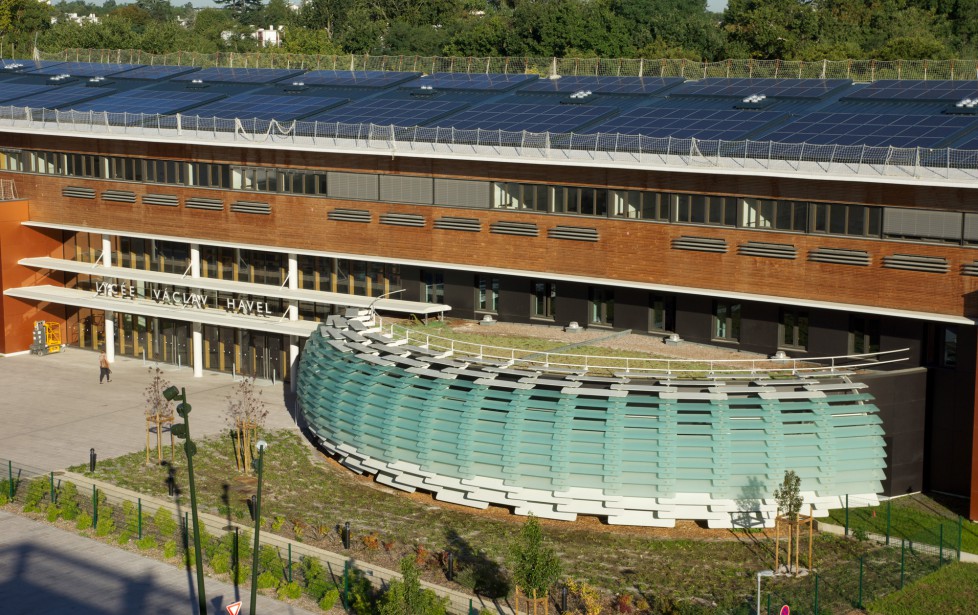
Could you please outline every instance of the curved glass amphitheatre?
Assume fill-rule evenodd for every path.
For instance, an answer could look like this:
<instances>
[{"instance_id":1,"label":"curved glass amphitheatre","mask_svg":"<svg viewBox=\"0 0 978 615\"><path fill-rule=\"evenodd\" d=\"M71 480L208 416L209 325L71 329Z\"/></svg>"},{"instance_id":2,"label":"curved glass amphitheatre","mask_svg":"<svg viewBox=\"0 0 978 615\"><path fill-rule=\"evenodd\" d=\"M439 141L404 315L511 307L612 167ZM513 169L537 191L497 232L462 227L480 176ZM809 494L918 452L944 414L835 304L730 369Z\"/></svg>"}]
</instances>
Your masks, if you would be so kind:
<instances>
[{"instance_id":1,"label":"curved glass amphitheatre","mask_svg":"<svg viewBox=\"0 0 978 615\"><path fill-rule=\"evenodd\" d=\"M848 494L873 503L884 476L884 445L880 418L865 385L851 380L853 373L831 365L805 368L784 360L736 366L714 362L710 373L684 371L680 362L660 363L654 371L636 361L616 366L598 360L552 355L520 356L520 351L492 352L414 333L376 327L371 316L331 317L306 344L297 387L304 417L322 446L356 472L375 474L377 481L402 490L432 492L438 500L480 508L495 504L511 507L517 513L573 521L578 514L603 516L612 524L672 527L677 519L703 520L715 528L773 524L776 507L771 495L788 469L802 477L803 512L823 516Z\"/></svg>"}]
</instances>

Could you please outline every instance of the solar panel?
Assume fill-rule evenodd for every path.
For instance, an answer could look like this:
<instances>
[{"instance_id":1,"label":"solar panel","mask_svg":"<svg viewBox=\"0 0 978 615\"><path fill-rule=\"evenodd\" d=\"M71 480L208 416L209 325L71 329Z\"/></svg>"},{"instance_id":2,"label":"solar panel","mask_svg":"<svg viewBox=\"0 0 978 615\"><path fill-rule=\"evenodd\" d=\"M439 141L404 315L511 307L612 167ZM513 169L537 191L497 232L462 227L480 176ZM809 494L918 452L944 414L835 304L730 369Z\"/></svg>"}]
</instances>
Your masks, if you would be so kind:
<instances>
[{"instance_id":1,"label":"solar panel","mask_svg":"<svg viewBox=\"0 0 978 615\"><path fill-rule=\"evenodd\" d=\"M173 91L132 90L118 93L104 98L88 101L78 105L73 105L72 109L79 112L86 112L90 111L99 112L159 115L168 115L177 113L185 109L220 98L220 94L199 92ZM139 122L142 118L134 117L121 120L131 124Z\"/></svg>"},{"instance_id":2,"label":"solar panel","mask_svg":"<svg viewBox=\"0 0 978 615\"><path fill-rule=\"evenodd\" d=\"M239 118L288 121L299 118L346 103L349 99L273 94L239 94L190 110L187 114L207 118Z\"/></svg>"},{"instance_id":3,"label":"solar panel","mask_svg":"<svg viewBox=\"0 0 978 615\"><path fill-rule=\"evenodd\" d=\"M25 96L6 102L6 104L21 107L28 107L36 109L62 109L77 103L112 94L116 91L110 88L91 88L83 86L68 85L59 87L49 86L42 92Z\"/></svg>"},{"instance_id":4,"label":"solar panel","mask_svg":"<svg viewBox=\"0 0 978 615\"><path fill-rule=\"evenodd\" d=\"M353 124L368 123L408 127L426 124L466 107L466 103L460 102L432 100L414 100L410 101L389 99L375 99L332 110L319 116L307 118L311 121L334 122Z\"/></svg>"},{"instance_id":5,"label":"solar panel","mask_svg":"<svg viewBox=\"0 0 978 615\"><path fill-rule=\"evenodd\" d=\"M32 84L6 83L0 90L0 102L2 102L30 95L50 89L51 86L40 84Z\"/></svg>"},{"instance_id":6,"label":"solar panel","mask_svg":"<svg viewBox=\"0 0 978 615\"><path fill-rule=\"evenodd\" d=\"M521 88L521 92L550 92L571 93L583 90L598 94L638 95L643 94L652 94L675 84L683 82L683 78L677 77L660 78L656 77L624 77L602 76L566 76L558 79L538 79Z\"/></svg>"},{"instance_id":7,"label":"solar panel","mask_svg":"<svg viewBox=\"0 0 978 615\"><path fill-rule=\"evenodd\" d=\"M699 97L719 97L742 98L753 95L762 95L774 98L787 98L819 100L844 87L851 85L851 81L846 79L772 79L750 78L709 78L697 81L688 81L670 92L670 96Z\"/></svg>"},{"instance_id":8,"label":"solar panel","mask_svg":"<svg viewBox=\"0 0 978 615\"><path fill-rule=\"evenodd\" d=\"M94 77L99 76L104 77L143 66L139 64L109 64L82 62L65 62L43 67L32 71L31 74L54 75L69 74L76 77Z\"/></svg>"},{"instance_id":9,"label":"solar panel","mask_svg":"<svg viewBox=\"0 0 978 615\"><path fill-rule=\"evenodd\" d=\"M871 99L876 100L927 101L956 101L967 98L978 96L978 81L960 81L938 80L931 81L909 80L881 80L870 84L846 96L843 100L860 100Z\"/></svg>"},{"instance_id":10,"label":"solar panel","mask_svg":"<svg viewBox=\"0 0 978 615\"><path fill-rule=\"evenodd\" d=\"M196 72L199 68L187 66L156 65L150 66L143 66L114 75L114 78L121 79L162 80L171 78L179 75Z\"/></svg>"},{"instance_id":11,"label":"solar panel","mask_svg":"<svg viewBox=\"0 0 978 615\"><path fill-rule=\"evenodd\" d=\"M542 132L570 132L580 127L608 116L618 110L614 107L603 106L545 104L491 103L477 106L440 120L437 125L443 127L451 127L462 130L482 129L491 130Z\"/></svg>"},{"instance_id":12,"label":"solar panel","mask_svg":"<svg viewBox=\"0 0 978 615\"><path fill-rule=\"evenodd\" d=\"M784 117L784 114L773 111L758 111L672 108L658 107L644 107L629 110L594 128L587 131L591 133L615 133L656 137L692 138L718 140L737 140L742 139Z\"/></svg>"},{"instance_id":13,"label":"solar panel","mask_svg":"<svg viewBox=\"0 0 978 615\"><path fill-rule=\"evenodd\" d=\"M299 76L295 79L307 85L335 86L342 87L357 87L380 88L398 84L418 77L421 73L413 72L375 71L352 71L319 70L307 72Z\"/></svg>"},{"instance_id":14,"label":"solar panel","mask_svg":"<svg viewBox=\"0 0 978 615\"><path fill-rule=\"evenodd\" d=\"M289 69L245 68L234 68L212 67L202 69L193 73L180 75L172 79L176 81L188 81L199 79L205 82L240 83L271 83L299 75L304 71Z\"/></svg>"},{"instance_id":15,"label":"solar panel","mask_svg":"<svg viewBox=\"0 0 978 615\"><path fill-rule=\"evenodd\" d=\"M538 79L537 75L519 74L450 73L433 73L406 84L402 87L410 88L431 87L435 89L471 90L503 92L507 91L527 82Z\"/></svg>"},{"instance_id":16,"label":"solar panel","mask_svg":"<svg viewBox=\"0 0 978 615\"><path fill-rule=\"evenodd\" d=\"M35 71L44 68L64 64L60 61L27 60L5 59L0 59L0 70L12 72L24 72Z\"/></svg>"},{"instance_id":17,"label":"solar panel","mask_svg":"<svg viewBox=\"0 0 978 615\"><path fill-rule=\"evenodd\" d=\"M978 126L978 118L971 116L882 114L874 113L840 113L818 112L800 118L765 136L766 140L779 142L841 145L856 145L935 148L971 127Z\"/></svg>"}]
</instances>

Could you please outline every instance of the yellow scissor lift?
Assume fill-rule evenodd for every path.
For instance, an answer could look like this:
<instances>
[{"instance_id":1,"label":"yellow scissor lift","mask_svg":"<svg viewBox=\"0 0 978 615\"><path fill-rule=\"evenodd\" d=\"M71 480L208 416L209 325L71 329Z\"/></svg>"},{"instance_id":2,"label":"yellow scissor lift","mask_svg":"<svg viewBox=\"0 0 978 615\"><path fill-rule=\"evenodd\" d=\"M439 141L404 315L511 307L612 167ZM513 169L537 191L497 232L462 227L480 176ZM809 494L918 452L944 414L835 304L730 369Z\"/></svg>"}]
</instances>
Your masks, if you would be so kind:
<instances>
[{"instance_id":1,"label":"yellow scissor lift","mask_svg":"<svg viewBox=\"0 0 978 615\"><path fill-rule=\"evenodd\" d=\"M68 345L62 342L60 323L56 322L40 321L35 321L34 326L34 341L31 347L32 354L43 355L64 351Z\"/></svg>"}]
</instances>

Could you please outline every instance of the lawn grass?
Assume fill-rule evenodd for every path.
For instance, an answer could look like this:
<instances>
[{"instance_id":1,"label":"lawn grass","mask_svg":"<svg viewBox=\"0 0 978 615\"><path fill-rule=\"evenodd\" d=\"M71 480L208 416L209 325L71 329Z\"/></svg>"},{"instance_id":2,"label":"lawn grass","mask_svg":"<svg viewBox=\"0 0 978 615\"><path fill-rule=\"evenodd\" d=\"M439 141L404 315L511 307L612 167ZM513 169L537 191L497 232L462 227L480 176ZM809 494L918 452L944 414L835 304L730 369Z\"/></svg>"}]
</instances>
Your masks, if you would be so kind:
<instances>
[{"instance_id":1,"label":"lawn grass","mask_svg":"<svg viewBox=\"0 0 978 615\"><path fill-rule=\"evenodd\" d=\"M952 552L956 557L960 519L961 551L969 553L978 553L978 524L963 518L926 496L916 494L909 496L893 499L876 506L866 507L857 506L858 502L850 501L849 522L850 533L862 532L886 535L888 513L891 540L898 543L903 539L917 543L939 546L943 537L946 559ZM830 522L842 526L846 524L846 509L835 509L830 512Z\"/></svg>"},{"instance_id":2,"label":"lawn grass","mask_svg":"<svg viewBox=\"0 0 978 615\"><path fill-rule=\"evenodd\" d=\"M920 580L913 585L869 603L866 609L869 613L885 615L958 614L975 613L978 609L978 565L958 562L944 567Z\"/></svg>"},{"instance_id":3,"label":"lawn grass","mask_svg":"<svg viewBox=\"0 0 978 615\"><path fill-rule=\"evenodd\" d=\"M459 583L469 591L479 583L487 594L485 576L505 564L522 517L476 514L468 509L438 505L426 497L409 496L378 485L322 457L293 432L283 431L262 434L270 445L266 452L263 494L263 515L268 528L278 519L278 533L393 569L401 556L416 553L418 545L434 554L450 549L456 555ZM753 602L757 570L773 567L773 541L765 534L718 531L688 539L663 539L652 531L610 528L590 518L577 524L543 521L546 534L560 556L566 576L584 580L602 589L607 596L626 589L652 605L650 612L664 612L695 599L711 606L706 612L733 612ZM246 523L250 521L245 500L251 494L234 490L236 473L230 438L199 439L195 467L200 509ZM142 452L100 462L93 477L153 496L166 497L166 468L145 464ZM851 583L853 566L859 556L886 551L876 558L899 558L899 550L885 550L869 543L818 535L814 555L821 575ZM771 579L768 587L795 596L800 603L811 604L811 590L804 579ZM344 551L337 529L349 520L353 531L352 549ZM435 558L429 558L425 579L447 584ZM175 463L176 482L185 489L186 471L181 454ZM907 582L934 567L925 562L907 577ZM838 591L840 604L851 602L851 592ZM831 604L831 592L823 588L823 605ZM297 523L302 529L301 535L293 530ZM71 469L84 473L84 466Z\"/></svg>"}]
</instances>

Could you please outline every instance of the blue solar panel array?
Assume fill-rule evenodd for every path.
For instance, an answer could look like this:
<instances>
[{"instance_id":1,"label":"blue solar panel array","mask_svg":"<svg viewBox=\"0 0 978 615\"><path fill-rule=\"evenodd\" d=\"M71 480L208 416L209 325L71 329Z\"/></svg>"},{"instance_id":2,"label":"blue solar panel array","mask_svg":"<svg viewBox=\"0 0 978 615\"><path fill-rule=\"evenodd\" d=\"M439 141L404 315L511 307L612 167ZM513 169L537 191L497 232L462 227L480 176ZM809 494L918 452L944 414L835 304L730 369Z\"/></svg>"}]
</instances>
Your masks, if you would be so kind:
<instances>
[{"instance_id":1,"label":"blue solar panel array","mask_svg":"<svg viewBox=\"0 0 978 615\"><path fill-rule=\"evenodd\" d=\"M671 91L669 95L695 97L725 97L742 98L754 95L763 95L773 98L786 98L820 100L852 83L849 79L839 79L820 80L816 79L769 79L747 78L708 78L701 80L687 82Z\"/></svg>"},{"instance_id":2,"label":"blue solar panel array","mask_svg":"<svg viewBox=\"0 0 978 615\"><path fill-rule=\"evenodd\" d=\"M272 83L301 75L303 71L291 69L243 68L232 68L210 67L188 74L179 75L173 78L174 81L190 81L198 79L206 82L256 84L265 84Z\"/></svg>"},{"instance_id":3,"label":"blue solar panel array","mask_svg":"<svg viewBox=\"0 0 978 615\"><path fill-rule=\"evenodd\" d=\"M528 74L436 73L423 77L414 72L225 68L0 60L0 104L20 107L171 115L180 113L208 118L239 119L246 130L266 130L272 120L314 120L329 123L435 127L513 132L572 132L596 140L598 133L735 141L747 139L795 143L937 148L954 147L978 149L978 114L956 111L948 104L978 97L978 81L925 81L889 80L855 86L848 80L711 78L685 82L681 78L589 76L543 79ZM580 104L555 104L557 99L583 91L599 96L562 102ZM761 94L768 103L740 104L737 100ZM198 79L211 88L174 87ZM85 79L110 77L101 88ZM53 86L53 75L73 75ZM177 120L165 117L160 125L174 126ZM281 85L300 82L306 87L298 88ZM526 104L533 99L549 104Z\"/></svg>"},{"instance_id":4,"label":"blue solar panel array","mask_svg":"<svg viewBox=\"0 0 978 615\"><path fill-rule=\"evenodd\" d=\"M538 79L538 75L518 74L493 74L471 73L433 73L403 85L410 88L431 87L435 89L468 90L503 92L511 90L530 81Z\"/></svg>"},{"instance_id":5,"label":"blue solar panel array","mask_svg":"<svg viewBox=\"0 0 978 615\"><path fill-rule=\"evenodd\" d=\"M881 80L867 85L845 96L843 100L907 101L923 102L956 101L966 98L973 98L978 97L978 81L955 81L939 80L929 81L907 80Z\"/></svg>"},{"instance_id":6,"label":"blue solar panel array","mask_svg":"<svg viewBox=\"0 0 978 615\"><path fill-rule=\"evenodd\" d=\"M42 92L25 96L4 103L20 107L28 107L36 109L62 109L83 101L113 94L116 90L109 88L93 88L77 85L68 85L59 87L49 86Z\"/></svg>"},{"instance_id":7,"label":"blue solar panel array","mask_svg":"<svg viewBox=\"0 0 978 615\"><path fill-rule=\"evenodd\" d=\"M544 104L491 103L468 109L438 121L437 126L468 130L479 129L492 130L542 132L570 132L611 115L617 111L615 107L603 106Z\"/></svg>"},{"instance_id":8,"label":"blue solar panel array","mask_svg":"<svg viewBox=\"0 0 978 615\"><path fill-rule=\"evenodd\" d=\"M381 88L399 84L418 77L421 73L413 72L375 71L352 71L319 70L308 72L297 77L296 80L308 85L332 86L337 87L352 87Z\"/></svg>"},{"instance_id":9,"label":"blue solar panel array","mask_svg":"<svg viewBox=\"0 0 978 615\"><path fill-rule=\"evenodd\" d=\"M368 123L406 127L428 124L468 106L466 103L441 100L415 100L409 101L390 99L374 99L360 102L330 111L324 114L309 118L310 121L336 122L349 124Z\"/></svg>"},{"instance_id":10,"label":"blue solar panel array","mask_svg":"<svg viewBox=\"0 0 978 615\"><path fill-rule=\"evenodd\" d=\"M31 74L54 75L68 74L77 77L105 77L140 67L140 64L106 64L82 62L65 62L42 67L32 71Z\"/></svg>"},{"instance_id":11,"label":"blue solar panel array","mask_svg":"<svg viewBox=\"0 0 978 615\"><path fill-rule=\"evenodd\" d=\"M349 99L275 94L239 94L189 110L186 114L210 118L223 118L228 119L239 118L288 121L307 116L320 111L346 103Z\"/></svg>"},{"instance_id":12,"label":"blue solar panel array","mask_svg":"<svg viewBox=\"0 0 978 615\"><path fill-rule=\"evenodd\" d=\"M148 65L113 75L113 78L120 79L128 79L151 80L156 81L169 79L181 75L199 71L196 67L165 65Z\"/></svg>"},{"instance_id":13,"label":"blue solar panel array","mask_svg":"<svg viewBox=\"0 0 978 615\"><path fill-rule=\"evenodd\" d=\"M538 79L521 88L520 92L548 92L571 93L582 91L590 91L596 94L634 95L642 95L653 94L684 81L679 77L670 77L664 78L650 77L577 76L568 76L557 79Z\"/></svg>"},{"instance_id":14,"label":"blue solar panel array","mask_svg":"<svg viewBox=\"0 0 978 615\"><path fill-rule=\"evenodd\" d=\"M807 114L764 137L777 142L846 145L856 145L933 148L941 146L951 139L978 125L978 118L962 116L940 115L918 115L827 112Z\"/></svg>"},{"instance_id":15,"label":"blue solar panel array","mask_svg":"<svg viewBox=\"0 0 978 615\"><path fill-rule=\"evenodd\" d=\"M645 107L627 111L588 131L590 133L616 133L654 137L665 137L728 140L741 140L785 117L783 113L768 111L717 110L701 109L653 107Z\"/></svg>"},{"instance_id":16,"label":"blue solar panel array","mask_svg":"<svg viewBox=\"0 0 978 615\"><path fill-rule=\"evenodd\" d=\"M52 86L40 84L6 83L0 89L0 102L3 102L27 96L52 89Z\"/></svg>"},{"instance_id":17,"label":"blue solar panel array","mask_svg":"<svg viewBox=\"0 0 978 615\"><path fill-rule=\"evenodd\" d=\"M85 112L89 111L117 113L150 114L159 114L164 115L177 113L189 108L221 98L222 94L192 91L129 90L76 105L72 105L72 109Z\"/></svg>"}]
</instances>

